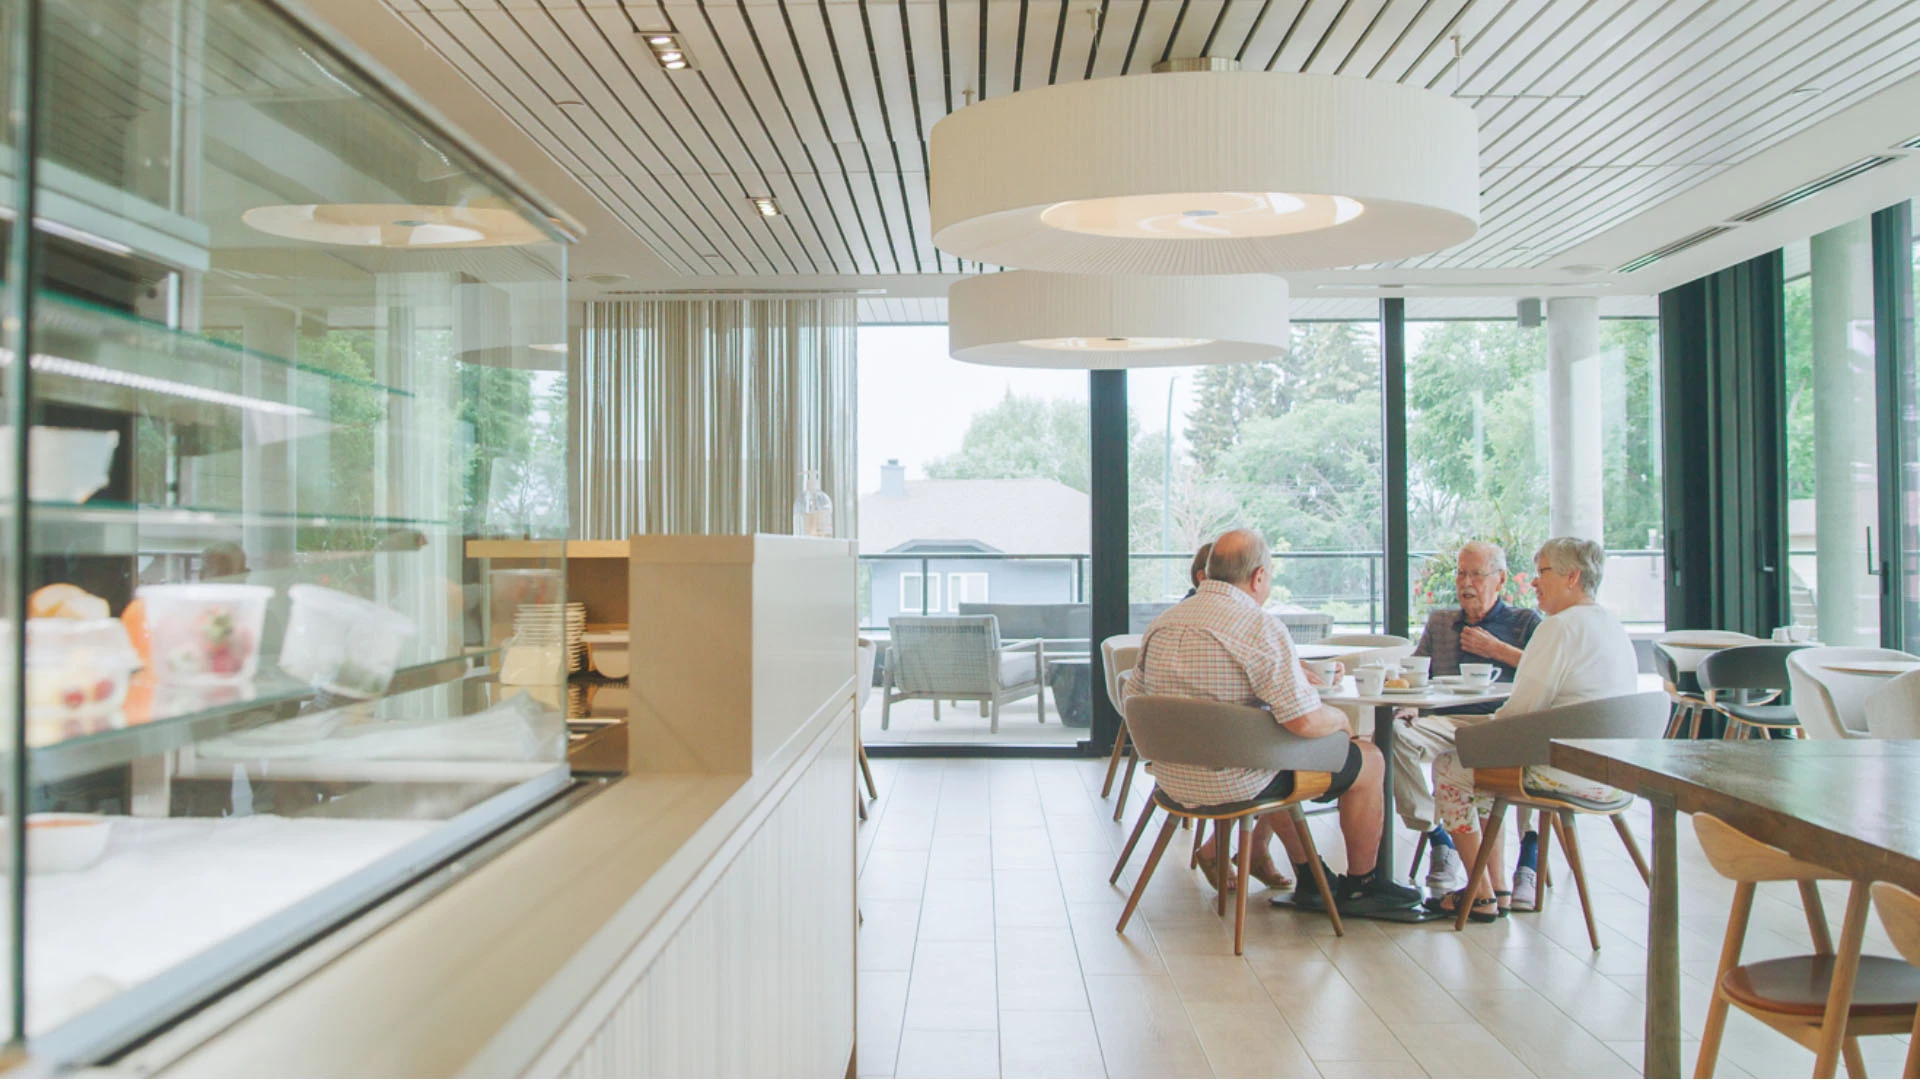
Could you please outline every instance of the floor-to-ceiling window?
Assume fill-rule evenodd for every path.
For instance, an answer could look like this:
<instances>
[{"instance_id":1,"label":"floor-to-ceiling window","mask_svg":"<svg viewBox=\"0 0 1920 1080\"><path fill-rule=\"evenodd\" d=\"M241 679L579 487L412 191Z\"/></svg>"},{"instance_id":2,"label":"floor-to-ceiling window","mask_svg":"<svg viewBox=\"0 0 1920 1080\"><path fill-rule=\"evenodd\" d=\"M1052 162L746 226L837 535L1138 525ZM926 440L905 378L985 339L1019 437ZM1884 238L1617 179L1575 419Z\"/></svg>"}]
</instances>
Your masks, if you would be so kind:
<instances>
[{"instance_id":1,"label":"floor-to-ceiling window","mask_svg":"<svg viewBox=\"0 0 1920 1080\"><path fill-rule=\"evenodd\" d=\"M1337 629L1379 629L1383 612L1380 330L1369 302L1358 303L1366 318L1335 320L1295 319L1289 355L1256 364L1134 369L1128 373L1130 577L1134 629L1187 592L1190 561L1198 545L1236 526L1259 529L1275 550L1274 594L1269 604L1303 641Z\"/></svg>"},{"instance_id":2,"label":"floor-to-ceiling window","mask_svg":"<svg viewBox=\"0 0 1920 1080\"><path fill-rule=\"evenodd\" d=\"M1090 517L1088 380L1086 372L991 368L951 360L945 326L863 326L859 332L859 613L863 633L882 645L878 679L862 715L868 743L1073 744L1088 736L1090 693L1087 592ZM994 674L1012 696L1002 704L996 732L989 703L964 697L904 700L883 708L889 660L899 681L933 678L984 688ZM926 616L990 616L1005 647L991 674L978 632L910 622ZM1019 688L1036 680L1045 693L1045 722L1037 695ZM912 639L893 640L901 625Z\"/></svg>"},{"instance_id":3,"label":"floor-to-ceiling window","mask_svg":"<svg viewBox=\"0 0 1920 1080\"><path fill-rule=\"evenodd\" d=\"M1873 645L1879 642L1880 602L1877 577L1880 537L1872 239L1865 217L1785 248L1785 302L1790 599L1794 623L1814 627L1819 640L1832 645Z\"/></svg>"},{"instance_id":4,"label":"floor-to-ceiling window","mask_svg":"<svg viewBox=\"0 0 1920 1080\"><path fill-rule=\"evenodd\" d=\"M1601 597L1630 627L1651 631L1664 627L1664 564L1661 548L1658 333L1649 304L1631 300L1600 304L1596 332L1565 365L1565 415L1554 414L1548 305L1504 299L1413 300L1407 308L1407 402L1411 624L1417 630L1431 609L1454 605L1454 555L1466 540L1488 540L1506 548L1513 573L1507 587L1508 599L1527 606L1532 553L1555 531L1555 499L1580 503L1581 513L1562 512L1562 530L1570 517L1609 551ZM1561 452L1570 478L1555 490L1552 442L1557 424L1574 433Z\"/></svg>"}]
</instances>

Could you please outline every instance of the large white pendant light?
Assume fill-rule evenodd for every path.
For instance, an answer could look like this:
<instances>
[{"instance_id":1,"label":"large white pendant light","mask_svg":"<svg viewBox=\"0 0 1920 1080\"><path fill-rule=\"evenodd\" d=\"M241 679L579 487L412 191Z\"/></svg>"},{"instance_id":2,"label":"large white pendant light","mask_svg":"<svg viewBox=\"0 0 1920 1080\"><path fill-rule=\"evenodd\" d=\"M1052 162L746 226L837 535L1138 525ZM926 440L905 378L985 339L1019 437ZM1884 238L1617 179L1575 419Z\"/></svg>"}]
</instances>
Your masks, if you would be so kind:
<instances>
[{"instance_id":1,"label":"large white pendant light","mask_svg":"<svg viewBox=\"0 0 1920 1080\"><path fill-rule=\"evenodd\" d=\"M1477 127L1470 107L1442 93L1354 77L1203 70L1071 82L990 99L949 115L934 126L931 138L931 207L935 244L952 255L986 264L1062 272L1144 274L1237 274L1321 269L1402 258L1458 244L1474 235L1479 217Z\"/></svg>"},{"instance_id":2,"label":"large white pendant light","mask_svg":"<svg viewBox=\"0 0 1920 1080\"><path fill-rule=\"evenodd\" d=\"M1284 355L1289 345L1288 289L1285 281L1273 276L1171 277L1084 275L1012 271L970 277L952 285L948 295L949 352L957 360L990 365L1044 368L1101 369L1250 362Z\"/></svg>"}]
</instances>

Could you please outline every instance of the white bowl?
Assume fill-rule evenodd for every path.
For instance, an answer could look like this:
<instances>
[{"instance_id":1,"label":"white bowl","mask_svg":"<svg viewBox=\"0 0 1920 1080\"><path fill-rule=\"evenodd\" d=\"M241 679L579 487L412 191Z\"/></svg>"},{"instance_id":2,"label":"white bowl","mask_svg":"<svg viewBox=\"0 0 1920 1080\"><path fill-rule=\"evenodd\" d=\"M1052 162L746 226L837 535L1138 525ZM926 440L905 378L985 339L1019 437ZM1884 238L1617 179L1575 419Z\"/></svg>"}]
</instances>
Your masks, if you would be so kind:
<instances>
[{"instance_id":1,"label":"white bowl","mask_svg":"<svg viewBox=\"0 0 1920 1080\"><path fill-rule=\"evenodd\" d=\"M111 819L100 815L79 813L37 813L29 815L27 832L28 870L30 874L75 872L89 868L102 858L111 834ZM1 853L0 861L7 861Z\"/></svg>"}]
</instances>

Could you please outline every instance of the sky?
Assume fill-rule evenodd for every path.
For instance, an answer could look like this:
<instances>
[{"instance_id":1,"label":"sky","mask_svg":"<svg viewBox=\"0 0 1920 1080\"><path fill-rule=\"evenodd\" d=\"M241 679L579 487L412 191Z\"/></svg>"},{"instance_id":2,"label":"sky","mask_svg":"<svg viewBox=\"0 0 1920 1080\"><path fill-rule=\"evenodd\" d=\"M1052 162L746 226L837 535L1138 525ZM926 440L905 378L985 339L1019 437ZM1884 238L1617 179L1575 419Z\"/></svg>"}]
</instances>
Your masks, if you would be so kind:
<instances>
[{"instance_id":1,"label":"sky","mask_svg":"<svg viewBox=\"0 0 1920 1080\"><path fill-rule=\"evenodd\" d=\"M908 479L923 477L925 462L958 450L971 416L989 408L1007 394L1087 401L1088 377L1084 370L1042 370L995 367L958 362L948 357L946 326L860 326L858 333L858 468L861 493L878 490L881 464L894 457L906 466ZM1169 384L1173 387L1176 438L1184 427L1183 417L1191 407L1192 369L1143 368L1129 372L1128 398L1142 431L1164 431Z\"/></svg>"}]
</instances>

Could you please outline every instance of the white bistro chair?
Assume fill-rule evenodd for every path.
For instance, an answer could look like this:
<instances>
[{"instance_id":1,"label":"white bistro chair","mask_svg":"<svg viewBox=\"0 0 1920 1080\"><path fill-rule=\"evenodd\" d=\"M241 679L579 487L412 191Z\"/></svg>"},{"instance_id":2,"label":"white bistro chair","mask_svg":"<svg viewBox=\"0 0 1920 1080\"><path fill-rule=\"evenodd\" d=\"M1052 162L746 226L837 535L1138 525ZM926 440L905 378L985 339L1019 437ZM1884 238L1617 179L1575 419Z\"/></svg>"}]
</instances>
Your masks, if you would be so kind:
<instances>
[{"instance_id":1,"label":"white bistro chair","mask_svg":"<svg viewBox=\"0 0 1920 1080\"><path fill-rule=\"evenodd\" d=\"M1793 707L1809 739L1870 738L1866 710L1867 699L1889 683L1885 676L1855 674L1829 670L1829 665L1866 661L1912 661L1920 658L1902 651L1873 647L1813 647L1790 653L1786 659Z\"/></svg>"}]
</instances>

